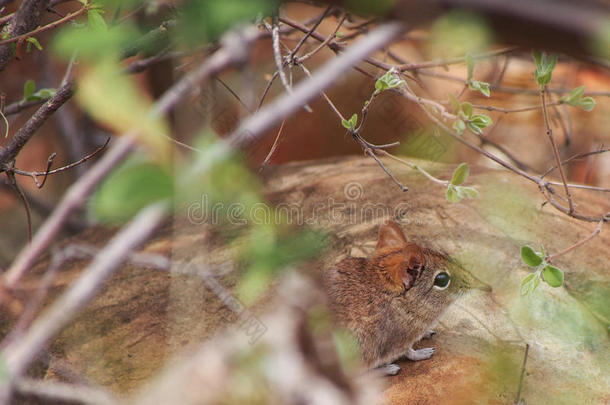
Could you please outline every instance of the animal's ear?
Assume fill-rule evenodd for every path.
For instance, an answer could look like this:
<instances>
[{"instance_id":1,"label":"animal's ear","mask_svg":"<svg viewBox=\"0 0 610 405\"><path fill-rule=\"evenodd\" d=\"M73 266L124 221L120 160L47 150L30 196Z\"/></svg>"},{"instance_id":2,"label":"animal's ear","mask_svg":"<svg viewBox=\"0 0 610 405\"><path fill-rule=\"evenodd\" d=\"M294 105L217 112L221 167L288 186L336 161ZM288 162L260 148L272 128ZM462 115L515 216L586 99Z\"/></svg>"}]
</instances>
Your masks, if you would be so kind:
<instances>
[{"instance_id":1,"label":"animal's ear","mask_svg":"<svg viewBox=\"0 0 610 405\"><path fill-rule=\"evenodd\" d=\"M421 274L425 265L425 258L422 249L414 243L409 243L403 251L404 259L407 265L402 276L402 281L406 290L409 290L414 284L416 280Z\"/></svg>"},{"instance_id":2,"label":"animal's ear","mask_svg":"<svg viewBox=\"0 0 610 405\"><path fill-rule=\"evenodd\" d=\"M379 229L378 240L377 244L376 249L377 250L387 247L400 247L405 245L408 243L406 238L403 232L397 224L393 221L389 221L389 222L383 225Z\"/></svg>"}]
</instances>

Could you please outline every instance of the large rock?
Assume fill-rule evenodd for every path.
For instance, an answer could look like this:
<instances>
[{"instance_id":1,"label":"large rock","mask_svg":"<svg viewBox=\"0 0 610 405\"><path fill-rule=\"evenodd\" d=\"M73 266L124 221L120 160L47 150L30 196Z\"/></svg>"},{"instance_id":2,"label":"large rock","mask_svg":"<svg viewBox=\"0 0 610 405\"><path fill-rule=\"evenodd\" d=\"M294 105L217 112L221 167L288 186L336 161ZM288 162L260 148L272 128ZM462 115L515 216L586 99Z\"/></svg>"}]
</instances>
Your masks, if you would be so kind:
<instances>
[{"instance_id":1,"label":"large rock","mask_svg":"<svg viewBox=\"0 0 610 405\"><path fill-rule=\"evenodd\" d=\"M318 162L305 162L270 168L263 174L268 202L283 208L295 222L305 223L329 233L329 248L319 267L329 266L347 254L366 257L374 248L378 224L391 217L400 223L409 239L421 245L446 251L477 277L492 286L493 293L475 292L455 304L440 320L433 338L420 343L420 347L435 346L436 352L430 360L418 362L401 361L402 373L382 380L385 387L381 398L395 404L461 404L482 403L513 404L517 394L526 344L530 346L520 397L528 404L602 404L610 402L609 287L610 238L607 230L581 247L557 259L555 265L565 270L565 286L554 289L543 283L535 292L522 298L519 294L520 282L531 270L520 261L520 247L527 243L536 248L541 244L553 255L592 233L595 224L576 221L548 206L542 206L543 199L536 185L509 172L473 167L467 184L478 188L481 197L454 204L446 202L444 189L413 170L388 162L388 166L410 190L402 193L371 159L354 157ZM125 265L112 279L105 290L52 344L48 379L62 374L67 367L81 371L92 380L122 393L134 392L153 377L172 356L224 329L246 333L247 319L237 317L209 289L209 280ZM230 249L210 227L189 225L183 218L147 244L143 251L162 253L181 260L188 258L220 272L215 279L230 291L237 279ZM580 190L574 194L578 209L597 214L610 211L607 195ZM52 292L56 293L72 281L84 265L81 261L65 265ZM453 167L418 161L439 178L449 179ZM95 230L77 240L103 243L109 236L109 231ZM250 317L271 310L267 299L253 307ZM25 287L34 288L36 277L32 275ZM47 263L41 263L33 274L42 271Z\"/></svg>"}]
</instances>

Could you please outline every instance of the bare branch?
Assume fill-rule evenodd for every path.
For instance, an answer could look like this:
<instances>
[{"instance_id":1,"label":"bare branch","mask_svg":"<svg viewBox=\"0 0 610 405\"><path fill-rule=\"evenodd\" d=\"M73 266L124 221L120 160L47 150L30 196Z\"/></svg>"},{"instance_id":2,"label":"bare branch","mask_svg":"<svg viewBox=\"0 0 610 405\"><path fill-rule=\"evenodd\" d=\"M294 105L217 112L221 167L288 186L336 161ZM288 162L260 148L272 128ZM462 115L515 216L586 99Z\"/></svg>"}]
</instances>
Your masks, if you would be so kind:
<instances>
[{"instance_id":1,"label":"bare branch","mask_svg":"<svg viewBox=\"0 0 610 405\"><path fill-rule=\"evenodd\" d=\"M128 155L135 143L134 134L127 134L117 139L105 155L68 189L60 203L39 229L29 245L21 251L10 267L2 276L2 281L6 288L12 288L37 258L50 244L71 212L84 204L86 198L106 175L120 162Z\"/></svg>"},{"instance_id":2,"label":"bare branch","mask_svg":"<svg viewBox=\"0 0 610 405\"><path fill-rule=\"evenodd\" d=\"M546 258L547 262L551 263L554 259L567 253L575 249L584 244L596 236L601 233L602 227L604 223L604 219L601 219L598 224L594 230L590 235L571 246L560 252L553 255L551 255Z\"/></svg>"},{"instance_id":3,"label":"bare branch","mask_svg":"<svg viewBox=\"0 0 610 405\"><path fill-rule=\"evenodd\" d=\"M39 24L43 13L49 5L50 0L24 0L10 22L9 37L16 37L34 30ZM0 71L3 71L7 65L13 58L15 51L13 47L9 44L0 46Z\"/></svg>"},{"instance_id":4,"label":"bare branch","mask_svg":"<svg viewBox=\"0 0 610 405\"><path fill-rule=\"evenodd\" d=\"M31 30L33 31L28 32L0 41L0 47L11 43L18 42L27 38L33 36L37 35L45 31L52 29L61 25L83 14L88 11L89 7L85 6L77 11L66 16L58 20L41 27Z\"/></svg>"},{"instance_id":5,"label":"bare branch","mask_svg":"<svg viewBox=\"0 0 610 405\"><path fill-rule=\"evenodd\" d=\"M232 32L226 35L223 39L223 47L217 51L202 65L188 74L166 91L164 95L156 102L151 114L153 115L160 115L170 110L181 100L198 86L204 80L230 66L242 63L246 61L252 43L257 37L258 31L253 27L249 27L239 32Z\"/></svg>"},{"instance_id":6,"label":"bare branch","mask_svg":"<svg viewBox=\"0 0 610 405\"><path fill-rule=\"evenodd\" d=\"M319 95L321 91L332 85L337 78L344 74L346 70L352 67L372 53L386 45L403 33L405 28L402 24L394 22L381 25L362 39L350 46L343 54L327 63L311 76L312 78L302 82L293 88L292 94L285 94L264 107L256 114L244 120L240 126L229 136L227 144L223 147L228 151L228 146L244 145L260 136L264 131L278 124L287 116L293 113L305 104Z\"/></svg>"},{"instance_id":7,"label":"bare branch","mask_svg":"<svg viewBox=\"0 0 610 405\"><path fill-rule=\"evenodd\" d=\"M574 206L571 194L567 182L557 147L549 121L546 100L546 93L543 87L540 92L540 95L542 103L542 110L545 124L546 128L546 133L551 143L552 149L555 159L560 175L568 201L570 215L574 210Z\"/></svg>"},{"instance_id":8,"label":"bare branch","mask_svg":"<svg viewBox=\"0 0 610 405\"><path fill-rule=\"evenodd\" d=\"M54 112L70 99L73 93L73 83L69 81L59 88L55 94L36 111L24 125L11 139L8 145L4 148L0 149L0 171L7 170L7 164L15 159L20 151L34 134Z\"/></svg>"}]
</instances>

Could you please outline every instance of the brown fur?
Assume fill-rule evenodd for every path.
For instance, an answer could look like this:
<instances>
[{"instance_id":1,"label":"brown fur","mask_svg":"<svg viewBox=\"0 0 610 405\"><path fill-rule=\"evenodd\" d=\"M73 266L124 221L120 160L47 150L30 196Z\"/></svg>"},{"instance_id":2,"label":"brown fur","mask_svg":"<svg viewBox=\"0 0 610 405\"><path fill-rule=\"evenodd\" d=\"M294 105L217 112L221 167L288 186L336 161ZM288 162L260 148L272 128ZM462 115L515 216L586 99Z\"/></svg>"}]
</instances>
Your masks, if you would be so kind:
<instances>
[{"instance_id":1,"label":"brown fur","mask_svg":"<svg viewBox=\"0 0 610 405\"><path fill-rule=\"evenodd\" d=\"M460 293L468 288L473 280L471 275L443 254L409 243L396 223L391 222L380 227L377 249L370 258L346 257L324 275L324 281L332 310L337 319L354 333L359 343L364 360L371 368L383 365L404 356L437 320ZM440 271L447 271L451 276L451 282L445 290L433 289L434 278Z\"/></svg>"}]
</instances>

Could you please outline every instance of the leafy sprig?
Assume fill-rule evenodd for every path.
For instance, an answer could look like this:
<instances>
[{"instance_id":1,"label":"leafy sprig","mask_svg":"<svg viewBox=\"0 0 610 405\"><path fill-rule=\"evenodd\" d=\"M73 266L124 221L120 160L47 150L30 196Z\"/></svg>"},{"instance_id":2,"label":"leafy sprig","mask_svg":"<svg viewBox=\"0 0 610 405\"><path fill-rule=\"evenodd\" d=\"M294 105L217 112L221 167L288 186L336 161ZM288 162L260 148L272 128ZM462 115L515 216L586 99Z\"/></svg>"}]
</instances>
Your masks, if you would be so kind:
<instances>
[{"instance_id":1,"label":"leafy sprig","mask_svg":"<svg viewBox=\"0 0 610 405\"><path fill-rule=\"evenodd\" d=\"M472 199L477 197L479 193L475 188L461 185L467 180L469 173L469 166L465 163L461 163L455 170L450 181L447 186L446 197L449 202L456 203L460 201L461 199L466 198Z\"/></svg>"},{"instance_id":2,"label":"leafy sprig","mask_svg":"<svg viewBox=\"0 0 610 405\"><path fill-rule=\"evenodd\" d=\"M483 128L487 127L493 124L493 120L488 116L484 114L474 114L472 104L468 102L460 102L456 97L449 93L449 98L452 105L454 114L458 117L453 124L453 128L460 136L464 131L467 128L475 134L479 135L483 133Z\"/></svg>"},{"instance_id":3,"label":"leafy sprig","mask_svg":"<svg viewBox=\"0 0 610 405\"><path fill-rule=\"evenodd\" d=\"M538 252L529 246L523 246L521 249L521 259L528 266L536 268L536 270L528 275L522 280L520 288L520 294L523 296L535 291L542 281L555 288L559 287L563 285L564 274L562 270L548 263L546 253L543 246Z\"/></svg>"}]
</instances>

